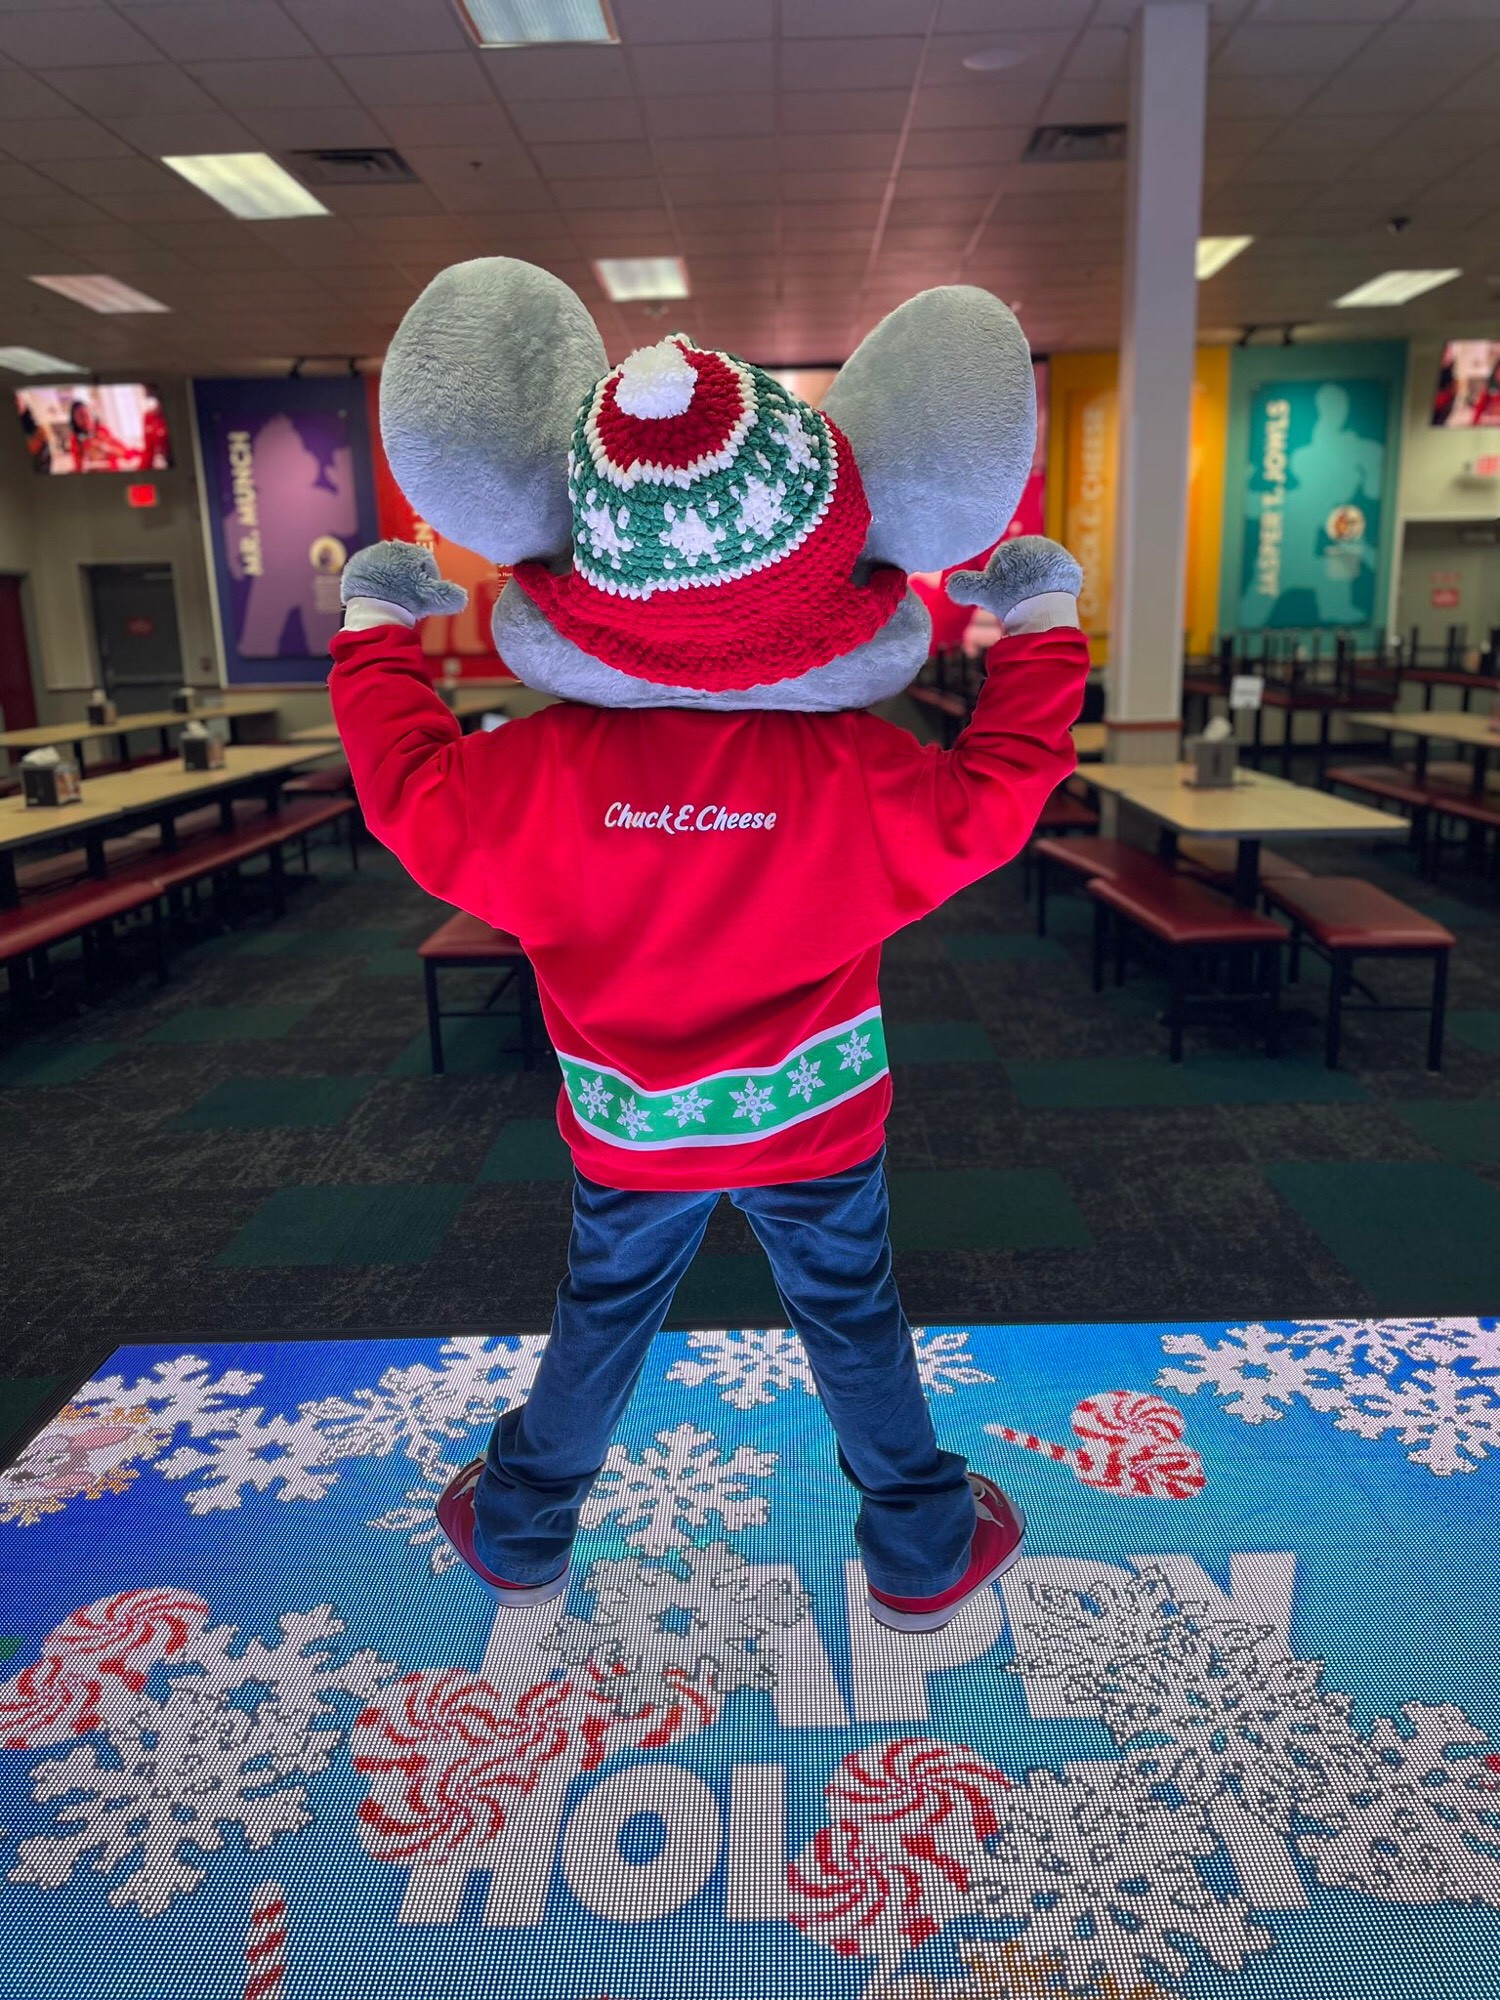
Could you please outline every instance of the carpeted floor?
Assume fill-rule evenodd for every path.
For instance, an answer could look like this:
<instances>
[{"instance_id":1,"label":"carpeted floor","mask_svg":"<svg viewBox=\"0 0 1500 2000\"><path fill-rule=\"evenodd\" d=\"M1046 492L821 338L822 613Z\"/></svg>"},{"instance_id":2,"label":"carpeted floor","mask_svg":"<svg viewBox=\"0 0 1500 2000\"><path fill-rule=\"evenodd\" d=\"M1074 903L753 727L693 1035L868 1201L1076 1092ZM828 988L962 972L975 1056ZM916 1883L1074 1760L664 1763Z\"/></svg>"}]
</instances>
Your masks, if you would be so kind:
<instances>
[{"instance_id":1,"label":"carpeted floor","mask_svg":"<svg viewBox=\"0 0 1500 2000\"><path fill-rule=\"evenodd\" d=\"M1455 862L1438 891L1418 882L1402 852L1310 846L1301 857L1319 869L1354 867L1453 924L1458 931L1444 1072L1426 1074L1419 1017L1350 1015L1342 1072L1322 1069L1313 969L1279 1061L1259 1055L1245 1026L1229 1022L1192 1032L1183 1066L1165 1060L1160 982L1142 971L1099 998L1089 990L1086 905L1061 896L1049 940L1035 939L1016 869L1006 870L891 942L882 983L896 1077L890 1158L897 1268L912 1319L1039 1321L1493 1311L1500 1296L1500 894ZM76 1382L116 1341L186 1334L323 1336L342 1328L545 1329L568 1235L567 1162L552 1125L555 1072L523 1073L487 1023L451 1025L449 1076L429 1076L415 944L442 913L380 853L357 874L326 848L282 923L252 922L182 953L163 991L142 977L102 1003L0 1047L0 1125L9 1187L0 1335L0 1429L51 1389ZM675 1303L670 1324L765 1325L777 1317L768 1273L740 1217L724 1202ZM1425 973L1376 967L1379 988L1421 998Z\"/></svg>"},{"instance_id":2,"label":"carpeted floor","mask_svg":"<svg viewBox=\"0 0 1500 2000\"><path fill-rule=\"evenodd\" d=\"M0 1994L16 2000L716 2000L1172 2000L1491 2000L1500 1990L1500 1606L1485 1562L1500 1438L1496 1321L1407 1318L1356 1323L930 1326L917 1358L942 1439L1006 1486L1029 1522L1019 1561L938 1634L887 1633L869 1618L846 1485L798 1342L776 1331L664 1333L581 1516L568 1595L523 1611L498 1608L435 1529L433 1498L530 1387L542 1340L485 1336L125 1345L1 1478Z\"/></svg>"}]
</instances>

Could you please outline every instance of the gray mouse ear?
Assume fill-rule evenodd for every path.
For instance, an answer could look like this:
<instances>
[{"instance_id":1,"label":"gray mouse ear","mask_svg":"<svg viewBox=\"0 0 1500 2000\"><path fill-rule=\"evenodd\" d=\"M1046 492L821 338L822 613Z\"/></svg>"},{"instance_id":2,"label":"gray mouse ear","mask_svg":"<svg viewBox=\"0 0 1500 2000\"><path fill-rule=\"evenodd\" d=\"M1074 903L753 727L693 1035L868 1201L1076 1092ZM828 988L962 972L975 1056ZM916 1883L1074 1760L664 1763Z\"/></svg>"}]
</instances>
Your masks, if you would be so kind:
<instances>
[{"instance_id":1,"label":"gray mouse ear","mask_svg":"<svg viewBox=\"0 0 1500 2000\"><path fill-rule=\"evenodd\" d=\"M949 286L918 293L879 323L844 365L824 399L823 408L849 439L873 515L864 554L909 571L935 571L966 560L998 540L1015 512L1031 466L1036 438L1035 388L1028 343L1013 313L1001 300L974 286Z\"/></svg>"},{"instance_id":2,"label":"gray mouse ear","mask_svg":"<svg viewBox=\"0 0 1500 2000\"><path fill-rule=\"evenodd\" d=\"M489 257L452 265L431 281L405 315L389 347L380 382L380 420L383 443L395 477L409 501L443 536L503 564L563 554L571 546L572 524L567 489L567 461L573 425L585 396L609 367L604 344L585 305L569 287L551 274L519 260Z\"/></svg>"}]
</instances>

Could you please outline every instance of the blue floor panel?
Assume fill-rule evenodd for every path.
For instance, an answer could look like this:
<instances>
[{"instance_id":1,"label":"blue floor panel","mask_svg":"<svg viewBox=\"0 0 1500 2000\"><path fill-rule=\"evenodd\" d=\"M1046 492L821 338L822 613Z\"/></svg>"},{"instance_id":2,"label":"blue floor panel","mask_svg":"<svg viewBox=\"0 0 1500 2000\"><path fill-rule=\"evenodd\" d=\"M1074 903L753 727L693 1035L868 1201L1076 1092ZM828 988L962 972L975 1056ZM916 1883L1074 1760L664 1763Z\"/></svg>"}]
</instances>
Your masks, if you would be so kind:
<instances>
[{"instance_id":1,"label":"blue floor panel","mask_svg":"<svg viewBox=\"0 0 1500 2000\"><path fill-rule=\"evenodd\" d=\"M530 1384L542 1342L505 1336L124 1346L0 1476L0 2000L921 2000L1070 1995L1105 2000L1432 2000L1500 1994L1500 1603L1494 1558L1500 1466L1500 1322L1414 1319L1223 1325L920 1328L917 1351L942 1440L1005 1483L1030 1521L1022 1559L939 1635L888 1634L868 1619L852 1533L854 1513L798 1342L774 1328L662 1335L586 1510L567 1599L500 1612L437 1532L432 1499Z\"/></svg>"}]
</instances>

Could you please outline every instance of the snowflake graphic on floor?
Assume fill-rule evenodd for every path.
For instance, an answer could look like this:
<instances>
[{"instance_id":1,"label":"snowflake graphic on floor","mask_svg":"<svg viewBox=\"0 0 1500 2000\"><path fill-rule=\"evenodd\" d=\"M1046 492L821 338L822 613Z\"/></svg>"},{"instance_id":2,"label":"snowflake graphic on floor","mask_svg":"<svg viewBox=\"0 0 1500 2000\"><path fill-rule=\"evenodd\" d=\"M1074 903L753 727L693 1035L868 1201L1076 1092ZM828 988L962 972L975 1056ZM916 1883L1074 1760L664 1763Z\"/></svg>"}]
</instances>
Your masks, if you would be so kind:
<instances>
[{"instance_id":1,"label":"snowflake graphic on floor","mask_svg":"<svg viewBox=\"0 0 1500 2000\"><path fill-rule=\"evenodd\" d=\"M1224 1408L1252 1425L1281 1418L1296 1400L1333 1418L1338 1428L1372 1440L1394 1435L1413 1462L1440 1476L1474 1471L1486 1457L1500 1451L1500 1319L1433 1319L1307 1320L1271 1326L1255 1323L1227 1329L1222 1339L1212 1342L1200 1334L1165 1334L1161 1345L1183 1365L1162 1368L1157 1383L1189 1394L1206 1385L1224 1398Z\"/></svg>"},{"instance_id":2,"label":"snowflake graphic on floor","mask_svg":"<svg viewBox=\"0 0 1500 2000\"><path fill-rule=\"evenodd\" d=\"M715 1516L728 1531L763 1523L767 1516L769 1499L746 1489L747 1479L766 1480L775 1471L777 1455L741 1445L728 1458L718 1456L715 1436L686 1421L670 1431L658 1432L656 1442L634 1461L622 1445L612 1445L601 1473L584 1506L581 1522L584 1527L600 1527L612 1519L620 1522L627 1543L647 1555L660 1556L692 1545L692 1530L706 1528Z\"/></svg>"}]
</instances>

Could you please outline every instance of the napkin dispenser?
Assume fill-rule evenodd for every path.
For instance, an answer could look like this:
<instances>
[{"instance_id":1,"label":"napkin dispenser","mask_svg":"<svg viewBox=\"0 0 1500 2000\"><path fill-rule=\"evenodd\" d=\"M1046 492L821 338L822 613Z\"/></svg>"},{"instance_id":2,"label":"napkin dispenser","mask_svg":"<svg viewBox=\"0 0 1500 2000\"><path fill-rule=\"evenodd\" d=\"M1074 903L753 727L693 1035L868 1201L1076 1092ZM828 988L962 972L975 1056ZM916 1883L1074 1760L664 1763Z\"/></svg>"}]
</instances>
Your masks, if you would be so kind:
<instances>
[{"instance_id":1,"label":"napkin dispenser","mask_svg":"<svg viewBox=\"0 0 1500 2000\"><path fill-rule=\"evenodd\" d=\"M221 738L200 721L192 721L185 726L180 737L184 771L207 771L223 768L225 763L225 749Z\"/></svg>"},{"instance_id":2,"label":"napkin dispenser","mask_svg":"<svg viewBox=\"0 0 1500 2000\"><path fill-rule=\"evenodd\" d=\"M1207 724L1202 734L1190 742L1194 765L1193 783L1200 788L1231 788L1236 781L1237 745L1229 722L1224 717L1216 717Z\"/></svg>"},{"instance_id":3,"label":"napkin dispenser","mask_svg":"<svg viewBox=\"0 0 1500 2000\"><path fill-rule=\"evenodd\" d=\"M25 806L57 807L78 803L81 799L81 783L77 764L50 746L29 753L20 760Z\"/></svg>"},{"instance_id":4,"label":"napkin dispenser","mask_svg":"<svg viewBox=\"0 0 1500 2000\"><path fill-rule=\"evenodd\" d=\"M89 693L86 709L87 720L90 725L106 725L115 723L118 718L117 704L111 699L107 698L101 689L95 688Z\"/></svg>"},{"instance_id":5,"label":"napkin dispenser","mask_svg":"<svg viewBox=\"0 0 1500 2000\"><path fill-rule=\"evenodd\" d=\"M183 686L174 692L172 699L172 707L176 712L187 714L192 713L196 705L196 692L191 686Z\"/></svg>"}]
</instances>

